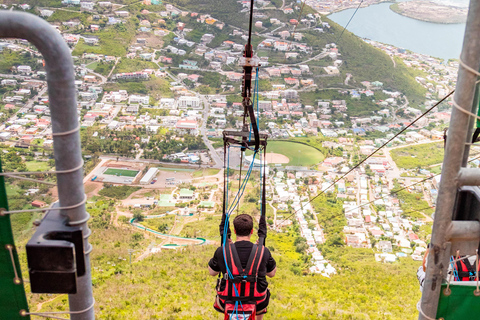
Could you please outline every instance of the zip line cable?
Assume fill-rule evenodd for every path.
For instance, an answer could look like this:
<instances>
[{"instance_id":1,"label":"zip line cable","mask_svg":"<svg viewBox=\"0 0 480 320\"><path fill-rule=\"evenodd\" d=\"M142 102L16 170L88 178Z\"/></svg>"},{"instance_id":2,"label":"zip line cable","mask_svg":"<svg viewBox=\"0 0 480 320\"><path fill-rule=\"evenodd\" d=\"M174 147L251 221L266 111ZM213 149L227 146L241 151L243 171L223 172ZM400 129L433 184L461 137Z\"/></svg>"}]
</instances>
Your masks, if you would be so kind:
<instances>
[{"instance_id":1,"label":"zip line cable","mask_svg":"<svg viewBox=\"0 0 480 320\"><path fill-rule=\"evenodd\" d=\"M306 3L306 0L304 0L302 4L299 16L297 22L297 24L296 24L292 33L292 35L294 35L296 31L297 27L299 23L300 22L304 7Z\"/></svg>"},{"instance_id":2,"label":"zip line cable","mask_svg":"<svg viewBox=\"0 0 480 320\"><path fill-rule=\"evenodd\" d=\"M360 4L358 6L355 10L351 17L345 26L340 35L336 40L335 43L337 44L340 39L342 36L347 27L348 27L349 23L350 23L357 12L364 0L361 0Z\"/></svg>"},{"instance_id":3,"label":"zip line cable","mask_svg":"<svg viewBox=\"0 0 480 320\"><path fill-rule=\"evenodd\" d=\"M413 121L381 146L379 147L366 157L358 163L351 169L340 177L335 180L327 187L321 191L315 196L306 203L307 205L324 193L338 182L348 175L353 171L383 148L383 147L387 145L401 134L426 115L436 107L443 102L455 92L453 89L451 92L430 108L427 110ZM281 224L295 214L300 210L303 210L304 205L302 203L302 207L291 214L285 218L281 220Z\"/></svg>"}]
</instances>

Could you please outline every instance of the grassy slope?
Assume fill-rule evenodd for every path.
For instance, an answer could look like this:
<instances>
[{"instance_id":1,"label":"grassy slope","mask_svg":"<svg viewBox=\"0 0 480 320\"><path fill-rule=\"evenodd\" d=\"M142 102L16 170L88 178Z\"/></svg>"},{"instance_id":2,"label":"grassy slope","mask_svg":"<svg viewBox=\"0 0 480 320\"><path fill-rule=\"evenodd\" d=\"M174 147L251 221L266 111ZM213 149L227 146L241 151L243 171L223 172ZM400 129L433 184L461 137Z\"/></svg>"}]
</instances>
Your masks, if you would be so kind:
<instances>
[{"instance_id":1,"label":"grassy slope","mask_svg":"<svg viewBox=\"0 0 480 320\"><path fill-rule=\"evenodd\" d=\"M136 18L132 18L124 24L120 24L108 27L103 30L99 31L94 34L100 40L98 46L91 46L84 43L83 39L80 40L73 50L72 55L77 55L78 56L84 53L92 53L119 56L121 57L126 55L128 46L131 42L135 34L136 26Z\"/></svg>"},{"instance_id":2,"label":"grassy slope","mask_svg":"<svg viewBox=\"0 0 480 320\"><path fill-rule=\"evenodd\" d=\"M392 157L398 167L408 169L421 168L428 169L427 167L431 165L441 163L443 160L444 153L443 142L436 142L438 143L423 144L394 149L390 151Z\"/></svg>"},{"instance_id":3,"label":"grassy slope","mask_svg":"<svg viewBox=\"0 0 480 320\"><path fill-rule=\"evenodd\" d=\"M374 262L372 251L345 249L337 252L337 263L342 269L339 275L329 279L319 276L295 276L291 270L291 266L297 263L300 256L293 249L294 233L277 235L272 234L267 243L275 250L274 255L278 263L277 276L270 280L272 299L269 315L270 319L315 319L322 317L330 319L371 319L384 319L384 314L389 314L389 319L412 319L416 318L414 306L420 295L413 275L417 264L408 258L391 265L384 265ZM118 319L210 319L219 317L211 306L214 296L214 287L215 279L207 275L206 264L213 253L215 246L190 247L182 251L164 251L134 265L132 277L122 272L94 288L97 302L97 316L101 319L113 318Z\"/></svg>"},{"instance_id":4,"label":"grassy slope","mask_svg":"<svg viewBox=\"0 0 480 320\"><path fill-rule=\"evenodd\" d=\"M208 276L206 265L215 250L214 244L174 251L166 250L137 262L136 259L150 243L162 241L132 230L125 225L119 228L108 223L113 206L111 201L100 200L87 206L93 217L90 224L93 232L90 241L94 247L92 254L93 284L97 319L216 319L222 317L213 310L215 278ZM277 261L278 271L276 277L269 280L272 296L268 319L399 319L416 319L415 303L420 296L414 274L418 263L406 258L392 264L375 263L372 250L333 247L325 253L340 273L330 279L317 275L300 275L309 265L304 255L296 252L294 242L298 235L293 227L286 233L277 234L269 230L267 244ZM63 310L67 304L66 296L29 295L30 304L35 311L38 303L47 301L40 311ZM205 220L205 227L216 233L219 221L215 218ZM338 204L331 204L324 207L336 217L342 214ZM130 269L127 249L134 248L133 265ZM26 257L20 243L20 255L24 271L26 267ZM326 232L335 232L335 228L327 227ZM195 222L189 225L195 228L200 226Z\"/></svg>"},{"instance_id":5,"label":"grassy slope","mask_svg":"<svg viewBox=\"0 0 480 320\"><path fill-rule=\"evenodd\" d=\"M338 42L339 51L342 53L341 59L347 63L340 69L346 72L352 73L356 82L366 81L380 81L384 83L384 87L401 91L406 94L412 104L418 104L422 102L425 96L426 89L420 86L415 80L416 75L414 70L408 67L398 59L396 59L396 69L393 62L389 56L380 50L364 42L352 33L346 30ZM327 35L332 42L336 40L343 27L324 17L325 21L329 22L335 32L334 37Z\"/></svg>"}]
</instances>

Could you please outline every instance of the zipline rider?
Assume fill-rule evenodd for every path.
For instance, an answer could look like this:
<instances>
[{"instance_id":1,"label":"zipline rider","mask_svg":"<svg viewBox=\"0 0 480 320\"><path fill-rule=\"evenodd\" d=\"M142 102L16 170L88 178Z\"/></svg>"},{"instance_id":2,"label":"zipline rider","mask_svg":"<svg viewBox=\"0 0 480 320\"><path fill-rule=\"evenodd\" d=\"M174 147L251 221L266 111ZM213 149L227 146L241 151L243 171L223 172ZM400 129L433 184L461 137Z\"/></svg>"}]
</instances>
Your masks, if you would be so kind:
<instances>
[{"instance_id":1,"label":"zipline rider","mask_svg":"<svg viewBox=\"0 0 480 320\"><path fill-rule=\"evenodd\" d=\"M222 276L221 280L217 285L217 296L214 304L214 308L221 313L225 313L225 301L229 298L235 300L235 295L232 291L233 284L227 278L227 269L225 263L225 258L233 275L241 279L241 274L243 269L248 277L242 277L247 280L236 284L242 301L248 301L248 297L256 301L256 320L261 320L266 312L270 297L266 276L273 277L276 272L276 262L268 249L262 245L253 244L250 240L253 233L253 220L251 216L247 214L241 214L236 217L233 222L236 239L234 244L230 239L226 244L226 255L224 258L223 248L219 247L208 264L209 272L211 276L216 276L221 272ZM250 284L246 290L247 284Z\"/></svg>"}]
</instances>

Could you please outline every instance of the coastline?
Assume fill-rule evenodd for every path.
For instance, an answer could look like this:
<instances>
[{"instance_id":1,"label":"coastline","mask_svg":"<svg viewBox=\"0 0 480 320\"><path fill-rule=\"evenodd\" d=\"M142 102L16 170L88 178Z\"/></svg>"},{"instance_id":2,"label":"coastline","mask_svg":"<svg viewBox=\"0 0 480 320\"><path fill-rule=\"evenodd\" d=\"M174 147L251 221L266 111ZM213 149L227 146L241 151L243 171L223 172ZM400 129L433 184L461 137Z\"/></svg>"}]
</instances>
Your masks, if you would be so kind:
<instances>
[{"instance_id":1,"label":"coastline","mask_svg":"<svg viewBox=\"0 0 480 320\"><path fill-rule=\"evenodd\" d=\"M315 9L318 13L324 16L328 16L332 14L341 12L345 10L353 9L357 9L358 5L359 4L355 4L355 5L340 7L342 8L337 8L330 11L324 11ZM380 4L382 3L395 2L391 0L376 0L378 1L363 2L360 6L359 8L365 8L370 6Z\"/></svg>"},{"instance_id":2,"label":"coastline","mask_svg":"<svg viewBox=\"0 0 480 320\"><path fill-rule=\"evenodd\" d=\"M442 24L461 24L466 22L467 10L468 9L451 6L441 5L430 1L412 0L413 1L400 2L396 2L390 5L390 10L403 16L413 19L426 22Z\"/></svg>"}]
</instances>

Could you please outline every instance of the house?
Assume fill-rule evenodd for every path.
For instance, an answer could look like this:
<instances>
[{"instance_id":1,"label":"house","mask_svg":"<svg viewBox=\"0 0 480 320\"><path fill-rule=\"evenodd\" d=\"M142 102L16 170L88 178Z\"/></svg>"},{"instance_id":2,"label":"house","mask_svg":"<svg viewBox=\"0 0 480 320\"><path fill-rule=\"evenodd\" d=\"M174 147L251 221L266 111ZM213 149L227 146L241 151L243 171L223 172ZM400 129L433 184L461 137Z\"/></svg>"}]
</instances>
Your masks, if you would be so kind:
<instances>
[{"instance_id":1,"label":"house","mask_svg":"<svg viewBox=\"0 0 480 320\"><path fill-rule=\"evenodd\" d=\"M116 11L115 14L120 17L127 17L129 16L129 12L127 11Z\"/></svg>"},{"instance_id":2,"label":"house","mask_svg":"<svg viewBox=\"0 0 480 320\"><path fill-rule=\"evenodd\" d=\"M299 80L295 78L284 78L284 80L287 84L292 85L299 85Z\"/></svg>"},{"instance_id":3,"label":"house","mask_svg":"<svg viewBox=\"0 0 480 320\"><path fill-rule=\"evenodd\" d=\"M32 70L30 66L21 65L17 67L17 72L21 73L22 74L27 74L27 75L31 73L32 71Z\"/></svg>"},{"instance_id":4,"label":"house","mask_svg":"<svg viewBox=\"0 0 480 320\"><path fill-rule=\"evenodd\" d=\"M80 4L81 8L87 10L93 10L94 8L95 2L87 1L81 1Z\"/></svg>"},{"instance_id":5,"label":"house","mask_svg":"<svg viewBox=\"0 0 480 320\"><path fill-rule=\"evenodd\" d=\"M91 45L97 45L99 43L99 39L95 37L85 37L83 38L85 43Z\"/></svg>"},{"instance_id":6,"label":"house","mask_svg":"<svg viewBox=\"0 0 480 320\"><path fill-rule=\"evenodd\" d=\"M134 95L132 94L129 98L129 104L136 103L138 103L144 105L148 105L150 101L150 97L147 95L148 96Z\"/></svg>"},{"instance_id":7,"label":"house","mask_svg":"<svg viewBox=\"0 0 480 320\"><path fill-rule=\"evenodd\" d=\"M34 207L38 208L42 208L48 205L44 202L39 200L36 200L34 201L30 204Z\"/></svg>"},{"instance_id":8,"label":"house","mask_svg":"<svg viewBox=\"0 0 480 320\"><path fill-rule=\"evenodd\" d=\"M40 16L45 17L47 18L51 16L54 12L53 10L43 9L41 9L40 12Z\"/></svg>"},{"instance_id":9,"label":"house","mask_svg":"<svg viewBox=\"0 0 480 320\"><path fill-rule=\"evenodd\" d=\"M176 124L175 128L181 133L187 133L192 135L196 135L198 132L198 125L196 120L179 120Z\"/></svg>"},{"instance_id":10,"label":"house","mask_svg":"<svg viewBox=\"0 0 480 320\"><path fill-rule=\"evenodd\" d=\"M195 199L194 192L194 191L187 189L181 189L179 195L179 199L182 200L191 200Z\"/></svg>"}]
</instances>

